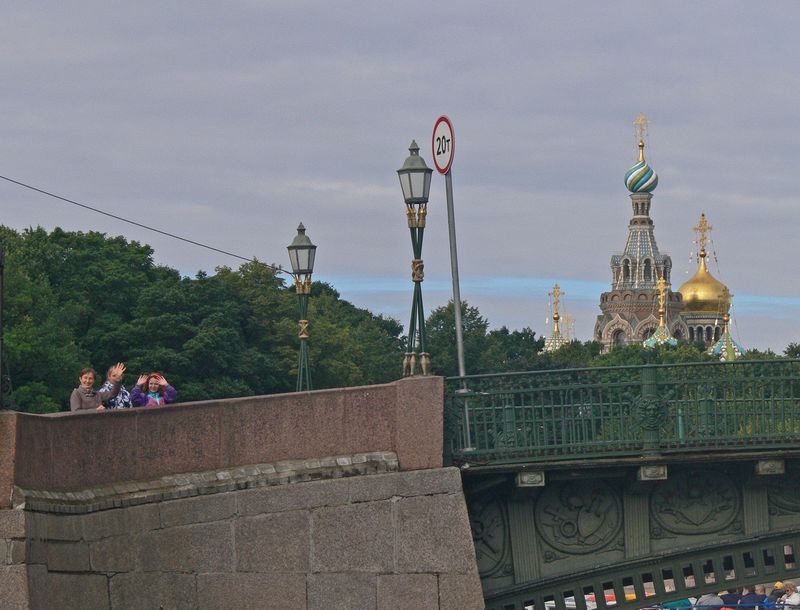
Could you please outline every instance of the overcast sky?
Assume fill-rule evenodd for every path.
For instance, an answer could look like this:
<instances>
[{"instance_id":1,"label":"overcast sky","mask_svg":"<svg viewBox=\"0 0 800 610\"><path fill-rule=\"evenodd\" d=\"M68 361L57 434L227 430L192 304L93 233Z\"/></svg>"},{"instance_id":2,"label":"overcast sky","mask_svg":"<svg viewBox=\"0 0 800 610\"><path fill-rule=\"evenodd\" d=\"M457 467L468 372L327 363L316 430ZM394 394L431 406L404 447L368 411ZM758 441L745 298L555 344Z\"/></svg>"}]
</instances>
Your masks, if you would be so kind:
<instances>
[{"instance_id":1,"label":"overcast sky","mask_svg":"<svg viewBox=\"0 0 800 610\"><path fill-rule=\"evenodd\" d=\"M6 5L0 23L0 174L249 257L287 265L286 248L301 220L318 248L315 278L330 282L352 303L407 321L411 298L411 246L397 174L414 137L431 167L430 139L436 117L447 113L456 129L453 177L463 297L489 318L491 325L547 332L547 292L556 280L566 290L563 305L575 318L578 338L590 339L601 291L610 289L610 256L624 248L631 208L622 177L637 155L633 122L640 111L651 119L647 159L660 178L651 209L659 248L672 256L674 288L695 272L693 230L701 212L707 213L718 262L710 270L733 291L737 337L747 347L781 349L800 338L797 195L800 6L795 2L438 2L109 2L19 2ZM221 265L238 266L237 260L138 229L0 181L0 223L19 229L37 225L121 235L153 245L157 260L189 275ZM443 177L434 175L424 249L426 310L446 303L451 289Z\"/></svg>"}]
</instances>

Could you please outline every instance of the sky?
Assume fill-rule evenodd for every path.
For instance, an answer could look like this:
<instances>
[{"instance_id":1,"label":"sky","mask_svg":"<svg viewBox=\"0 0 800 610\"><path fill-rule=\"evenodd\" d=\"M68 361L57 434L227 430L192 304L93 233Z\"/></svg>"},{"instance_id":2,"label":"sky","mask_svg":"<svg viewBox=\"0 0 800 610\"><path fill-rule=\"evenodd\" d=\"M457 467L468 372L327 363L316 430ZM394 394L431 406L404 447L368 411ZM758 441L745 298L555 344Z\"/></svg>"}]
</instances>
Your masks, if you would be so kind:
<instances>
[{"instance_id":1,"label":"sky","mask_svg":"<svg viewBox=\"0 0 800 610\"><path fill-rule=\"evenodd\" d=\"M800 6L793 2L401 2L121 2L25 2L6 5L0 25L0 174L127 218L244 256L288 266L286 250L301 220L318 249L314 277L330 283L354 304L407 322L411 303L411 246L397 173L413 137L431 168L431 136L436 118L445 113L454 124L456 145L452 173L462 299L479 308L492 326L549 332L548 292L557 281L565 292L561 306L574 317L576 338L590 339L601 293L611 287L610 257L624 248L631 208L622 177L638 156L633 122L641 111L650 119L647 160L660 177L651 208L658 248L672 256L674 289L696 271L693 227L703 211L714 228L711 272L734 293L734 335L744 346L781 351L789 342L800 342L800 272L795 262L800 75ZM0 223L19 230L35 226L104 232L151 244L157 261L189 275L241 261L137 228L0 180ZM434 173L424 245L426 311L445 304L452 294L444 177Z\"/></svg>"}]
</instances>

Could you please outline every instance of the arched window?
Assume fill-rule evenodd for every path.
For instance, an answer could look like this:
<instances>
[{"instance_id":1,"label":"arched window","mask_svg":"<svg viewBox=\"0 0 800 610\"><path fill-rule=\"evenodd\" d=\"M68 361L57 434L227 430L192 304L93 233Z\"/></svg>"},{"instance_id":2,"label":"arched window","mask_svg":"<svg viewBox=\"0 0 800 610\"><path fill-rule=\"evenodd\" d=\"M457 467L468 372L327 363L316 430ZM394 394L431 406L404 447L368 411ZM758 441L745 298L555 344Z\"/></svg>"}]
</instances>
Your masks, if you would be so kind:
<instances>
[{"instance_id":1,"label":"arched window","mask_svg":"<svg viewBox=\"0 0 800 610\"><path fill-rule=\"evenodd\" d=\"M626 258L623 263L623 281L627 283L630 279L630 261Z\"/></svg>"},{"instance_id":2,"label":"arched window","mask_svg":"<svg viewBox=\"0 0 800 610\"><path fill-rule=\"evenodd\" d=\"M689 327L689 339L690 341L694 341L694 329L693 327Z\"/></svg>"},{"instance_id":3,"label":"arched window","mask_svg":"<svg viewBox=\"0 0 800 610\"><path fill-rule=\"evenodd\" d=\"M706 327L706 342L710 343L712 340L713 334L713 330L711 326L707 326L709 327Z\"/></svg>"},{"instance_id":4,"label":"arched window","mask_svg":"<svg viewBox=\"0 0 800 610\"><path fill-rule=\"evenodd\" d=\"M652 265L650 259L646 259L644 263L644 280L649 282L652 278Z\"/></svg>"},{"instance_id":5,"label":"arched window","mask_svg":"<svg viewBox=\"0 0 800 610\"><path fill-rule=\"evenodd\" d=\"M721 335L721 328L718 326L716 326L714 332L714 340L716 341L720 339Z\"/></svg>"},{"instance_id":6,"label":"arched window","mask_svg":"<svg viewBox=\"0 0 800 610\"><path fill-rule=\"evenodd\" d=\"M625 345L625 334L624 330L620 329L614 332L612 336L612 341L614 345Z\"/></svg>"}]
</instances>

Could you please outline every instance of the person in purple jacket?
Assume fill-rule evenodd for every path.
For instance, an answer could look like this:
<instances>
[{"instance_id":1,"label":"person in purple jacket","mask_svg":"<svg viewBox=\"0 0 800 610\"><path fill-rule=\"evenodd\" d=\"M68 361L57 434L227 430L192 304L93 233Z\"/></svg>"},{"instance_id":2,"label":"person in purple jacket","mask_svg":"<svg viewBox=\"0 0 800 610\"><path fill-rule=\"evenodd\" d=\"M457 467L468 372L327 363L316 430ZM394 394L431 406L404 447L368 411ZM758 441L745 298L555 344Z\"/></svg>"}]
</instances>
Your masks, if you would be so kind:
<instances>
[{"instance_id":1,"label":"person in purple jacket","mask_svg":"<svg viewBox=\"0 0 800 610\"><path fill-rule=\"evenodd\" d=\"M131 391L130 396L133 406L161 406L175 401L177 397L177 392L174 387L169 384L162 374L154 372L148 375L142 375L138 378L136 386Z\"/></svg>"}]
</instances>

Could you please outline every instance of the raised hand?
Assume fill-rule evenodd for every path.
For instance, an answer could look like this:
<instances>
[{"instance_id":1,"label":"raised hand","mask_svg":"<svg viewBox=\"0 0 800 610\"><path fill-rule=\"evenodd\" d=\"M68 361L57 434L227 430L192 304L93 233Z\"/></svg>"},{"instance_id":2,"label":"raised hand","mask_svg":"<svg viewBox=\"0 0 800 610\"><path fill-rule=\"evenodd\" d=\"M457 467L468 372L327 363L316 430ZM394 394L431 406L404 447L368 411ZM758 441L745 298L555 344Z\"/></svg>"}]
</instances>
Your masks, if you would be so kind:
<instances>
[{"instance_id":1,"label":"raised hand","mask_svg":"<svg viewBox=\"0 0 800 610\"><path fill-rule=\"evenodd\" d=\"M122 380L126 368L124 364L119 362L112 367L109 377L113 382L117 382Z\"/></svg>"},{"instance_id":2,"label":"raised hand","mask_svg":"<svg viewBox=\"0 0 800 610\"><path fill-rule=\"evenodd\" d=\"M143 374L141 375L140 375L137 381L136 385L143 385L147 382L148 376L149 375Z\"/></svg>"},{"instance_id":3,"label":"raised hand","mask_svg":"<svg viewBox=\"0 0 800 610\"><path fill-rule=\"evenodd\" d=\"M167 381L163 375L158 375L158 380L159 386L163 388L167 386L168 382Z\"/></svg>"}]
</instances>

